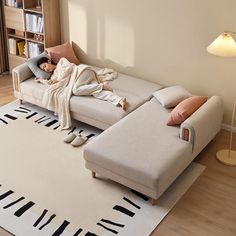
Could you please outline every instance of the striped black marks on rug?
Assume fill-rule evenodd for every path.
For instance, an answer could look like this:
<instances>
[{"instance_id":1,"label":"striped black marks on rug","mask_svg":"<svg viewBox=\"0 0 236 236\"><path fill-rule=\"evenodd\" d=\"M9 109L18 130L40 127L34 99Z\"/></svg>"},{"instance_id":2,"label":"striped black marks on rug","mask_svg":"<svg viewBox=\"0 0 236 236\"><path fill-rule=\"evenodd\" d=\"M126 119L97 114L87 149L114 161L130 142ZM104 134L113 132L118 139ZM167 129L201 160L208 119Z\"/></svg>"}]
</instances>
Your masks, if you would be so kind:
<instances>
[{"instance_id":1,"label":"striped black marks on rug","mask_svg":"<svg viewBox=\"0 0 236 236\"><path fill-rule=\"evenodd\" d=\"M72 134L76 129L76 127L74 127L69 131L68 136L71 132Z\"/></svg>"},{"instance_id":2,"label":"striped black marks on rug","mask_svg":"<svg viewBox=\"0 0 236 236\"><path fill-rule=\"evenodd\" d=\"M113 207L113 209L121 212L131 217L132 217L136 214L135 213L119 205L117 205Z\"/></svg>"},{"instance_id":3,"label":"striped black marks on rug","mask_svg":"<svg viewBox=\"0 0 236 236\"><path fill-rule=\"evenodd\" d=\"M8 124L8 122L4 120L1 118L0 117L0 122L1 120L4 124Z\"/></svg>"},{"instance_id":4,"label":"striped black marks on rug","mask_svg":"<svg viewBox=\"0 0 236 236\"><path fill-rule=\"evenodd\" d=\"M150 200L149 199L147 196L132 189L131 190L132 193L146 201Z\"/></svg>"},{"instance_id":5,"label":"striped black marks on rug","mask_svg":"<svg viewBox=\"0 0 236 236\"><path fill-rule=\"evenodd\" d=\"M102 222L116 226L121 227L121 228L125 227L125 225L118 223L108 220L104 219L101 219L101 223Z\"/></svg>"},{"instance_id":6,"label":"striped black marks on rug","mask_svg":"<svg viewBox=\"0 0 236 236\"><path fill-rule=\"evenodd\" d=\"M19 217L32 207L34 204L35 206L35 203L31 201L29 201L29 202L19 209L13 214L18 217Z\"/></svg>"},{"instance_id":7,"label":"striped black marks on rug","mask_svg":"<svg viewBox=\"0 0 236 236\"><path fill-rule=\"evenodd\" d=\"M61 126L59 125L53 128L55 130L59 128Z\"/></svg>"},{"instance_id":8,"label":"striped black marks on rug","mask_svg":"<svg viewBox=\"0 0 236 236\"><path fill-rule=\"evenodd\" d=\"M108 231L109 231L115 234L118 234L118 231L112 229L107 227L100 223L97 223L98 226L100 226Z\"/></svg>"},{"instance_id":9,"label":"striped black marks on rug","mask_svg":"<svg viewBox=\"0 0 236 236\"><path fill-rule=\"evenodd\" d=\"M88 232L84 235L87 236L99 236L95 234L90 232Z\"/></svg>"},{"instance_id":10,"label":"striped black marks on rug","mask_svg":"<svg viewBox=\"0 0 236 236\"><path fill-rule=\"evenodd\" d=\"M1 195L0 196L0 201L12 194L15 192L11 190L10 190L6 192Z\"/></svg>"},{"instance_id":11,"label":"striped black marks on rug","mask_svg":"<svg viewBox=\"0 0 236 236\"><path fill-rule=\"evenodd\" d=\"M5 114L4 116L12 120L16 120L18 118L16 117L15 117L9 114Z\"/></svg>"},{"instance_id":12,"label":"striped black marks on rug","mask_svg":"<svg viewBox=\"0 0 236 236\"><path fill-rule=\"evenodd\" d=\"M129 199L125 197L123 197L123 201L124 200L133 206L138 209L140 209L142 208Z\"/></svg>"},{"instance_id":13,"label":"striped black marks on rug","mask_svg":"<svg viewBox=\"0 0 236 236\"><path fill-rule=\"evenodd\" d=\"M27 115L28 111L27 111L16 109L14 109L14 111L22 113L26 113Z\"/></svg>"},{"instance_id":14,"label":"striped black marks on rug","mask_svg":"<svg viewBox=\"0 0 236 236\"><path fill-rule=\"evenodd\" d=\"M30 115L25 118L28 119L29 119L38 114L39 113L35 112Z\"/></svg>"},{"instance_id":15,"label":"striped black marks on rug","mask_svg":"<svg viewBox=\"0 0 236 236\"><path fill-rule=\"evenodd\" d=\"M52 235L53 236L58 236L62 234L66 228L66 227L71 223L65 220L61 225Z\"/></svg>"},{"instance_id":16,"label":"striped black marks on rug","mask_svg":"<svg viewBox=\"0 0 236 236\"><path fill-rule=\"evenodd\" d=\"M121 227L121 228L125 227L125 225L114 222L109 220L103 219L101 219L101 222L112 225L113 226ZM110 228L111 227L108 227L103 224L99 222L98 221L97 225L107 230L108 231L109 231L115 234L118 234L118 231L115 230Z\"/></svg>"},{"instance_id":17,"label":"striped black marks on rug","mask_svg":"<svg viewBox=\"0 0 236 236\"><path fill-rule=\"evenodd\" d=\"M85 136L89 139L94 136L96 135L94 134L88 134L90 135Z\"/></svg>"},{"instance_id":18,"label":"striped black marks on rug","mask_svg":"<svg viewBox=\"0 0 236 236\"><path fill-rule=\"evenodd\" d=\"M25 197L20 197L20 198L14 201L3 207L3 209L6 209L12 206L25 199Z\"/></svg>"},{"instance_id":19,"label":"striped black marks on rug","mask_svg":"<svg viewBox=\"0 0 236 236\"><path fill-rule=\"evenodd\" d=\"M54 218L57 216L54 214L52 215L51 216L47 221L47 222L40 227L39 230L42 230L46 225L50 224L50 223L53 219Z\"/></svg>"},{"instance_id":20,"label":"striped black marks on rug","mask_svg":"<svg viewBox=\"0 0 236 236\"><path fill-rule=\"evenodd\" d=\"M31 112L31 110L27 108L20 106L19 109L22 109L26 111Z\"/></svg>"},{"instance_id":21,"label":"striped black marks on rug","mask_svg":"<svg viewBox=\"0 0 236 236\"><path fill-rule=\"evenodd\" d=\"M49 127L53 125L59 121L57 120L56 119L51 121L44 126Z\"/></svg>"},{"instance_id":22,"label":"striped black marks on rug","mask_svg":"<svg viewBox=\"0 0 236 236\"><path fill-rule=\"evenodd\" d=\"M72 236L77 236L84 230L80 228L81 229L76 230L78 231Z\"/></svg>"},{"instance_id":23,"label":"striped black marks on rug","mask_svg":"<svg viewBox=\"0 0 236 236\"><path fill-rule=\"evenodd\" d=\"M48 210L45 209L40 216L33 225L35 227L39 226L38 225L42 220L48 211Z\"/></svg>"},{"instance_id":24,"label":"striped black marks on rug","mask_svg":"<svg viewBox=\"0 0 236 236\"><path fill-rule=\"evenodd\" d=\"M39 124L48 120L52 118L49 117L47 118L46 118L38 122L38 124Z\"/></svg>"},{"instance_id":25,"label":"striped black marks on rug","mask_svg":"<svg viewBox=\"0 0 236 236\"><path fill-rule=\"evenodd\" d=\"M46 117L45 115L41 117L34 122L38 122Z\"/></svg>"}]
</instances>

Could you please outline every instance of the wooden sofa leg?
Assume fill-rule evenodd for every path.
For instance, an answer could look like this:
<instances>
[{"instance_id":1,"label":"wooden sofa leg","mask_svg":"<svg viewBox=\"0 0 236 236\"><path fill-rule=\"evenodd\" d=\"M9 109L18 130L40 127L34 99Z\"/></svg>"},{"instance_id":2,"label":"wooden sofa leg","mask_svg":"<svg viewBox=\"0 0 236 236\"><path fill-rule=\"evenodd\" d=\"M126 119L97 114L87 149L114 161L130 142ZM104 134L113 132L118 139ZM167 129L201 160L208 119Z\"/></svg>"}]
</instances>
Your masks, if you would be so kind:
<instances>
[{"instance_id":1,"label":"wooden sofa leg","mask_svg":"<svg viewBox=\"0 0 236 236\"><path fill-rule=\"evenodd\" d=\"M23 104L23 100L21 99L19 99L20 106L21 105Z\"/></svg>"},{"instance_id":2,"label":"wooden sofa leg","mask_svg":"<svg viewBox=\"0 0 236 236\"><path fill-rule=\"evenodd\" d=\"M92 178L96 178L96 172L92 171Z\"/></svg>"},{"instance_id":3,"label":"wooden sofa leg","mask_svg":"<svg viewBox=\"0 0 236 236\"><path fill-rule=\"evenodd\" d=\"M152 198L150 198L150 201L151 205L154 205L152 206L156 205L157 200Z\"/></svg>"}]
</instances>

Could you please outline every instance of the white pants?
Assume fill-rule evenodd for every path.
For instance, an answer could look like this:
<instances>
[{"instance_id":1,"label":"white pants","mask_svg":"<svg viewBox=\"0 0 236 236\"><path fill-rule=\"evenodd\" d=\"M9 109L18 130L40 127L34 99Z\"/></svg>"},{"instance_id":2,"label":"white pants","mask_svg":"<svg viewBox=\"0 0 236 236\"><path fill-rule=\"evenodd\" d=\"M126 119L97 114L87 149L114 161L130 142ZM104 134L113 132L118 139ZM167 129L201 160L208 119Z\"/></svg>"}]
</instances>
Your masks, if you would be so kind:
<instances>
[{"instance_id":1,"label":"white pants","mask_svg":"<svg viewBox=\"0 0 236 236\"><path fill-rule=\"evenodd\" d=\"M92 81L88 84L81 85L77 86L74 86L73 90L73 94L79 96L86 96L90 95L95 97L95 98L110 102L115 105L117 106L123 98L119 96L113 92L105 90L103 90L103 84L97 82L94 74L92 71L87 71L80 76L82 77L86 77L86 81ZM80 79L83 80L83 78Z\"/></svg>"},{"instance_id":2,"label":"white pants","mask_svg":"<svg viewBox=\"0 0 236 236\"><path fill-rule=\"evenodd\" d=\"M123 98L119 96L113 92L105 90L102 90L103 85L102 84L94 83L90 83L92 84L84 85L80 86L75 93L73 92L74 95L82 96L86 96L91 95L98 99L99 99L110 102L115 105L117 106Z\"/></svg>"}]
</instances>

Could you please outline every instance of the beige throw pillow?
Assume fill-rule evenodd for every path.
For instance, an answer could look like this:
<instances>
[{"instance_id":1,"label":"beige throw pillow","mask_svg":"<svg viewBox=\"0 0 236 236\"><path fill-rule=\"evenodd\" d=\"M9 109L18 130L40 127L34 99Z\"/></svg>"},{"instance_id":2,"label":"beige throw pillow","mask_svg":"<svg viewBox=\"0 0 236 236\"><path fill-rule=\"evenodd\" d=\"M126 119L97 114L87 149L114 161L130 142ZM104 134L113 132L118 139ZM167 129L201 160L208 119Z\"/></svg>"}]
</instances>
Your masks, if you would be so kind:
<instances>
[{"instance_id":1,"label":"beige throw pillow","mask_svg":"<svg viewBox=\"0 0 236 236\"><path fill-rule=\"evenodd\" d=\"M192 96L189 92L182 87L180 86L171 86L157 91L153 93L153 96L161 103L163 107L167 108L171 108L174 107L179 104L183 100Z\"/></svg>"}]
</instances>

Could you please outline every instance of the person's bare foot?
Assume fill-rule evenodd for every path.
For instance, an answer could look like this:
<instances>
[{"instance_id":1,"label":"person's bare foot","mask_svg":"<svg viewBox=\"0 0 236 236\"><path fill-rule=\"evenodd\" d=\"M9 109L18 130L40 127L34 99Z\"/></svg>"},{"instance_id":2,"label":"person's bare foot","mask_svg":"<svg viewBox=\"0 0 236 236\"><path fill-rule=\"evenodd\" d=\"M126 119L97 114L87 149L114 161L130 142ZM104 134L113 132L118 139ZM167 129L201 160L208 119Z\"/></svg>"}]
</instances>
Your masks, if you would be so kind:
<instances>
[{"instance_id":1,"label":"person's bare foot","mask_svg":"<svg viewBox=\"0 0 236 236\"><path fill-rule=\"evenodd\" d=\"M109 91L111 91L112 93L113 90L111 86L110 86L108 82L104 82L103 85L103 89Z\"/></svg>"},{"instance_id":2,"label":"person's bare foot","mask_svg":"<svg viewBox=\"0 0 236 236\"><path fill-rule=\"evenodd\" d=\"M121 103L119 103L124 111L127 109L127 102L126 98L124 98L119 102Z\"/></svg>"}]
</instances>

